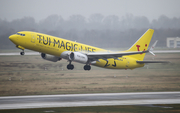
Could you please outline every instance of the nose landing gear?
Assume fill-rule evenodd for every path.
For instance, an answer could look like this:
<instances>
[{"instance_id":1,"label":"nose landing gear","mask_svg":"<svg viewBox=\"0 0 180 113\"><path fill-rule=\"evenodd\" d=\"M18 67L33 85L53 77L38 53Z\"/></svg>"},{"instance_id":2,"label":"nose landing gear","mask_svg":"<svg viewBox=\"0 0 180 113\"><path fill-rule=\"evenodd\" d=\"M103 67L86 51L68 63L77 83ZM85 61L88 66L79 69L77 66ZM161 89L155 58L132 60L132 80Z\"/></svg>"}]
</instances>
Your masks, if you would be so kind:
<instances>
[{"instance_id":1,"label":"nose landing gear","mask_svg":"<svg viewBox=\"0 0 180 113\"><path fill-rule=\"evenodd\" d=\"M24 49L21 53L20 51L20 55L24 55L25 54Z\"/></svg>"},{"instance_id":2,"label":"nose landing gear","mask_svg":"<svg viewBox=\"0 0 180 113\"><path fill-rule=\"evenodd\" d=\"M16 45L17 48L22 50L22 52L20 52L20 55L24 55L25 54L24 50L25 48L19 45Z\"/></svg>"}]
</instances>

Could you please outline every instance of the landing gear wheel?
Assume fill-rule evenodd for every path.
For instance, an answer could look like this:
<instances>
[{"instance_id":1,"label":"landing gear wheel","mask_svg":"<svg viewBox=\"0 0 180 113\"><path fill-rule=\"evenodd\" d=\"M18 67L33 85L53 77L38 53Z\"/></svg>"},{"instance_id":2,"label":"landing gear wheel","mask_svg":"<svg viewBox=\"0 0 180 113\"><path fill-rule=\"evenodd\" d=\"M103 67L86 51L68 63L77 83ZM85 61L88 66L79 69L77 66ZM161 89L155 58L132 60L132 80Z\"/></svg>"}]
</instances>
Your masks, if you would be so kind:
<instances>
[{"instance_id":1,"label":"landing gear wheel","mask_svg":"<svg viewBox=\"0 0 180 113\"><path fill-rule=\"evenodd\" d=\"M74 65L70 64L68 64L67 67L68 70L73 70L74 69Z\"/></svg>"},{"instance_id":2,"label":"landing gear wheel","mask_svg":"<svg viewBox=\"0 0 180 113\"><path fill-rule=\"evenodd\" d=\"M24 55L25 54L24 50L23 52L20 52L20 55Z\"/></svg>"},{"instance_id":3,"label":"landing gear wheel","mask_svg":"<svg viewBox=\"0 0 180 113\"><path fill-rule=\"evenodd\" d=\"M89 65L85 65L84 68L84 70L91 70L91 66Z\"/></svg>"}]
</instances>

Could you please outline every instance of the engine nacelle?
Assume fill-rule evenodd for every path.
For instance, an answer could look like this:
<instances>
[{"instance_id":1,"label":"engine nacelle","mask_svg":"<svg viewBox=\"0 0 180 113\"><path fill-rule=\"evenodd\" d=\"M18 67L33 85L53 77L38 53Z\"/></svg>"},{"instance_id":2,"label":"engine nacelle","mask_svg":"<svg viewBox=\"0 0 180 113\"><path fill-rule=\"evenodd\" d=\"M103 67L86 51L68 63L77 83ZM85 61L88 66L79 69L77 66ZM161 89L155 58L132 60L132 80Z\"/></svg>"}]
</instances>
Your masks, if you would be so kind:
<instances>
[{"instance_id":1,"label":"engine nacelle","mask_svg":"<svg viewBox=\"0 0 180 113\"><path fill-rule=\"evenodd\" d=\"M54 62L60 61L62 58L51 55L45 54L46 53L41 53L41 57L46 60Z\"/></svg>"},{"instance_id":2,"label":"engine nacelle","mask_svg":"<svg viewBox=\"0 0 180 113\"><path fill-rule=\"evenodd\" d=\"M71 52L71 54L69 56L69 60L78 62L83 63L87 63L88 59L87 55L77 52Z\"/></svg>"}]
</instances>

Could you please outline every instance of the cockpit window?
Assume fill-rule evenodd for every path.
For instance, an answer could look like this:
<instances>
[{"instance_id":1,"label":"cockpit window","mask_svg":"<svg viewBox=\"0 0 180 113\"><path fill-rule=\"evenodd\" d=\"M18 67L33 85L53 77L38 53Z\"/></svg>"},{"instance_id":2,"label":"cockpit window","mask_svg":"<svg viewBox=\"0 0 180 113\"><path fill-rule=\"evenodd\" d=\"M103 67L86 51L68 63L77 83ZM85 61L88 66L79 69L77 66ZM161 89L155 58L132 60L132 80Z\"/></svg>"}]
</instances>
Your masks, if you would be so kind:
<instances>
[{"instance_id":1,"label":"cockpit window","mask_svg":"<svg viewBox=\"0 0 180 113\"><path fill-rule=\"evenodd\" d=\"M18 34L16 35L25 36L25 34L20 33L16 33Z\"/></svg>"}]
</instances>

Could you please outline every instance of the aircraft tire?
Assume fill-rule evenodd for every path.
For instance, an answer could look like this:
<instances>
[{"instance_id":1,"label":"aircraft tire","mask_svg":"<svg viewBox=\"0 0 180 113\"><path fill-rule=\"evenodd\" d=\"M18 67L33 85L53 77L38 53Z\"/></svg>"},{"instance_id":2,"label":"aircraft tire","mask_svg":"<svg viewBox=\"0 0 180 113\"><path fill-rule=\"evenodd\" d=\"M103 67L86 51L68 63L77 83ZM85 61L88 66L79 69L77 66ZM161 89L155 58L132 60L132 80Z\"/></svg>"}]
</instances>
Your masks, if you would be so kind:
<instances>
[{"instance_id":1,"label":"aircraft tire","mask_svg":"<svg viewBox=\"0 0 180 113\"><path fill-rule=\"evenodd\" d=\"M91 66L89 65L85 65L84 68L84 70L91 70Z\"/></svg>"},{"instance_id":2,"label":"aircraft tire","mask_svg":"<svg viewBox=\"0 0 180 113\"><path fill-rule=\"evenodd\" d=\"M73 70L74 69L74 65L70 64L68 64L67 67L68 70Z\"/></svg>"},{"instance_id":3,"label":"aircraft tire","mask_svg":"<svg viewBox=\"0 0 180 113\"><path fill-rule=\"evenodd\" d=\"M20 52L20 55L24 55L26 53L24 52Z\"/></svg>"}]
</instances>

